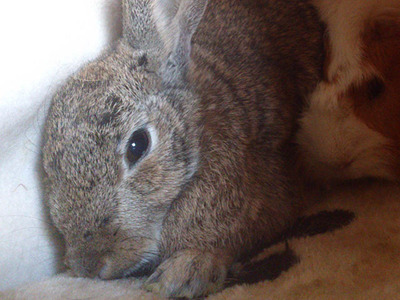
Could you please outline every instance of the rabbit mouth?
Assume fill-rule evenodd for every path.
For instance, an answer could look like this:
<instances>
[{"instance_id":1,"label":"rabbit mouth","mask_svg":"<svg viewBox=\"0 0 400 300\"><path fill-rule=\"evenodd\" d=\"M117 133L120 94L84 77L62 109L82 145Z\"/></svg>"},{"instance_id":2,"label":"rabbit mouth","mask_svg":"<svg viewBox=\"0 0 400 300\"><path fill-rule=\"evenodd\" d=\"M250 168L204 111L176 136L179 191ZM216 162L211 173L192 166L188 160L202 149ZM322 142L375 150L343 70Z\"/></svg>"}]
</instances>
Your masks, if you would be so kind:
<instances>
[{"instance_id":1,"label":"rabbit mouth","mask_svg":"<svg viewBox=\"0 0 400 300\"><path fill-rule=\"evenodd\" d=\"M151 275L160 263L160 259L156 258L152 260L148 260L141 262L140 262L132 268L128 269L123 272L123 277L127 278L128 277L147 277Z\"/></svg>"},{"instance_id":2,"label":"rabbit mouth","mask_svg":"<svg viewBox=\"0 0 400 300\"><path fill-rule=\"evenodd\" d=\"M111 256L103 258L101 267L97 274L100 279L106 280L122 278L133 277L139 278L144 277L151 275L161 262L161 259L158 253L159 252L147 251L139 255L138 253L131 253L132 257L126 257L124 258L116 256Z\"/></svg>"},{"instance_id":3,"label":"rabbit mouth","mask_svg":"<svg viewBox=\"0 0 400 300\"><path fill-rule=\"evenodd\" d=\"M98 277L105 280L112 279L133 277L138 278L143 277L147 277L152 274L161 262L159 256L153 256L155 257L144 258L140 261L133 265L129 267L120 269L114 269L112 265L106 263L101 269L98 274Z\"/></svg>"}]
</instances>

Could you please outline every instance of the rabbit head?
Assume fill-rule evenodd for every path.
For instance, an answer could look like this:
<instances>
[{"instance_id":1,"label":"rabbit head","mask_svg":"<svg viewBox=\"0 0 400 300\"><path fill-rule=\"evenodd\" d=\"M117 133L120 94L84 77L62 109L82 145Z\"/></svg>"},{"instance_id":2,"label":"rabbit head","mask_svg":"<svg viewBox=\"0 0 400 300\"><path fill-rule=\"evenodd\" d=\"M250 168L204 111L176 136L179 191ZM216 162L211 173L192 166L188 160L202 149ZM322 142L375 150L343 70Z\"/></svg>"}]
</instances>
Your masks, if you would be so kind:
<instances>
[{"instance_id":1,"label":"rabbit head","mask_svg":"<svg viewBox=\"0 0 400 300\"><path fill-rule=\"evenodd\" d=\"M115 48L89 64L68 80L55 96L50 107L45 127L43 154L46 190L52 219L65 238L67 248L66 262L76 275L93 277L113 278L136 273L141 274L158 264L158 244L163 220L171 203L196 171L199 150L198 140L199 132L197 107L198 99L187 87L185 76L190 57L190 42L206 6L206 1L169 1L125 0L123 37Z\"/></svg>"}]
</instances>

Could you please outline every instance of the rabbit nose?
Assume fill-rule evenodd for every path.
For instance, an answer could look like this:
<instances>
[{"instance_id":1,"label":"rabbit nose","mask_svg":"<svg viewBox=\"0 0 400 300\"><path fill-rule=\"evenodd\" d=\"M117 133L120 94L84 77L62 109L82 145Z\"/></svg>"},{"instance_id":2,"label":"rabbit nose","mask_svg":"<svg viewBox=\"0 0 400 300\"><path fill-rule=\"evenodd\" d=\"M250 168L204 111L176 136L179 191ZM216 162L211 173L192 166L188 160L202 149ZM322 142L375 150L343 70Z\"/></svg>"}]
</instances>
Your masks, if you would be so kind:
<instances>
[{"instance_id":1,"label":"rabbit nose","mask_svg":"<svg viewBox=\"0 0 400 300\"><path fill-rule=\"evenodd\" d=\"M106 257L103 262L104 262L101 267L101 268L98 273L98 276L100 279L107 280L120 278L125 276L124 267L124 266L121 267L118 262L115 261L109 257Z\"/></svg>"},{"instance_id":2,"label":"rabbit nose","mask_svg":"<svg viewBox=\"0 0 400 300\"><path fill-rule=\"evenodd\" d=\"M106 258L102 267L98 274L99 278L106 280L110 279L114 279L124 277L139 277L148 276L154 272L155 268L159 265L160 261L159 261L158 257L153 260L137 262L137 263L132 265L129 261L122 264L110 258Z\"/></svg>"},{"instance_id":3,"label":"rabbit nose","mask_svg":"<svg viewBox=\"0 0 400 300\"><path fill-rule=\"evenodd\" d=\"M68 257L65 262L66 266L72 270L75 276L80 277L84 277L93 278L99 275L99 273L103 267L104 264L99 254L89 255L80 258L76 258Z\"/></svg>"}]
</instances>

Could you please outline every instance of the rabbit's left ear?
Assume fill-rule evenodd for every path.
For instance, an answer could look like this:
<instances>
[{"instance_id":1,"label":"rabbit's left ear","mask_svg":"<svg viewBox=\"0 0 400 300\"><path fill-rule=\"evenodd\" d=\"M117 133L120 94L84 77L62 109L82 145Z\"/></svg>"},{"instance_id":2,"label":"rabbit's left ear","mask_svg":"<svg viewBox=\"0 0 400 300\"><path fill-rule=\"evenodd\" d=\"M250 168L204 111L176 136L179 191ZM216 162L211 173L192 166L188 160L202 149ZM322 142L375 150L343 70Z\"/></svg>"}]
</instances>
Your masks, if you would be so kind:
<instances>
[{"instance_id":1,"label":"rabbit's left ear","mask_svg":"<svg viewBox=\"0 0 400 300\"><path fill-rule=\"evenodd\" d=\"M190 58L191 46L191 39L202 17L207 4L207 0L123 0L123 36L134 49L145 51L154 51L158 52L158 59L161 64L161 75L164 81L173 84L178 84L183 78Z\"/></svg>"},{"instance_id":2,"label":"rabbit's left ear","mask_svg":"<svg viewBox=\"0 0 400 300\"><path fill-rule=\"evenodd\" d=\"M162 76L165 82L180 82L183 78L185 74L187 66L190 60L191 46L191 39L201 20L207 4L208 0L155 0L153 3L153 14L157 30L162 41L164 50L167 55L162 68Z\"/></svg>"}]
</instances>

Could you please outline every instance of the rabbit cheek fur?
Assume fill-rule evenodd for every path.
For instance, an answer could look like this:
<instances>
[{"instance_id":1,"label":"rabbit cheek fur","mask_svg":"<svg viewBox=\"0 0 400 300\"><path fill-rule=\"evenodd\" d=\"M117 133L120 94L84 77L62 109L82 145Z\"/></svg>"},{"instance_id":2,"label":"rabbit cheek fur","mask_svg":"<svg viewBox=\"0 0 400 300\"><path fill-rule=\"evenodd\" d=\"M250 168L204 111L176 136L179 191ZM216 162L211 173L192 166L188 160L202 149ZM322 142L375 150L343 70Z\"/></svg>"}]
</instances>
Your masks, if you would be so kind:
<instances>
[{"instance_id":1,"label":"rabbit cheek fur","mask_svg":"<svg viewBox=\"0 0 400 300\"><path fill-rule=\"evenodd\" d=\"M138 51L134 57L132 48L121 43L114 52L96 62L91 63L71 79L54 98L47 120L43 160L46 173L45 183L48 188L48 199L52 218L65 238L67 246L66 263L78 276L92 276L99 275L104 278L120 277L139 269L151 268L150 262L157 264L158 252L157 245L161 230L161 224L169 205L195 171L198 157L196 97L188 91L177 92L172 89L158 93L160 81L156 76L140 67L144 56ZM152 123L152 147L145 160L139 163L134 170L130 170L124 161L126 147L129 137L136 128L149 127ZM179 113L184 113L188 118L183 120ZM178 112L175 101L181 101Z\"/></svg>"},{"instance_id":2,"label":"rabbit cheek fur","mask_svg":"<svg viewBox=\"0 0 400 300\"><path fill-rule=\"evenodd\" d=\"M314 88L321 75L321 25L312 6L304 1L211 1L204 13L207 1L128 1L124 2L124 35L118 47L84 68L63 87L53 100L46 123L43 153L46 190L52 218L65 238L67 246L67 263L76 275L106 278L152 273L143 286L147 289L166 296L191 297L206 295L221 289L232 263L260 244L269 242L292 221L299 195L290 160L293 148L289 141L293 134L297 115L303 97ZM146 127L151 138L150 150L136 165L129 167L126 161L127 144L132 132ZM191 44L192 36L200 24Z\"/></svg>"},{"instance_id":3,"label":"rabbit cheek fur","mask_svg":"<svg viewBox=\"0 0 400 300\"><path fill-rule=\"evenodd\" d=\"M301 128L297 137L305 163L306 173L314 180L324 183L330 183L348 179L356 179L364 177L375 177L392 180L400 180L400 57L400 4L398 0L338 1L316 0L315 3L327 27L327 58L325 64L325 80L320 83L311 97L309 105L305 111L301 121Z\"/></svg>"}]
</instances>

